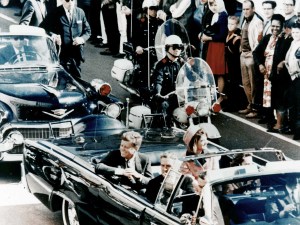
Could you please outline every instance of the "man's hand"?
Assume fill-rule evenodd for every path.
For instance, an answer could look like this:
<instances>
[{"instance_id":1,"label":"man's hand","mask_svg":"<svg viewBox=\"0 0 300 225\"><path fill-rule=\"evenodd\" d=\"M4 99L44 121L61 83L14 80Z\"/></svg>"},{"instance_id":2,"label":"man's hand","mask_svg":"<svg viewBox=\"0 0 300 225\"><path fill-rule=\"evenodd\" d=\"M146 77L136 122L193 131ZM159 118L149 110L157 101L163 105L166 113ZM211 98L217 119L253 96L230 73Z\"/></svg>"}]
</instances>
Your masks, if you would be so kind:
<instances>
[{"instance_id":1,"label":"man's hand","mask_svg":"<svg viewBox=\"0 0 300 225\"><path fill-rule=\"evenodd\" d=\"M76 37L75 39L74 37L73 44L73 45L77 45L75 46L79 45L84 44L84 39L81 37Z\"/></svg>"},{"instance_id":2,"label":"man's hand","mask_svg":"<svg viewBox=\"0 0 300 225\"><path fill-rule=\"evenodd\" d=\"M51 37L51 38L55 44L59 45L60 47L62 43L61 39L61 36L56 34L53 34Z\"/></svg>"},{"instance_id":3,"label":"man's hand","mask_svg":"<svg viewBox=\"0 0 300 225\"><path fill-rule=\"evenodd\" d=\"M277 66L277 73L278 75L283 68L285 64L285 61L280 62Z\"/></svg>"},{"instance_id":4,"label":"man's hand","mask_svg":"<svg viewBox=\"0 0 300 225\"><path fill-rule=\"evenodd\" d=\"M164 99L168 99L170 97L168 95L164 96L163 96L159 93L155 95L157 96L156 97Z\"/></svg>"},{"instance_id":5,"label":"man's hand","mask_svg":"<svg viewBox=\"0 0 300 225\"><path fill-rule=\"evenodd\" d=\"M294 204L287 204L286 206L285 204L284 211L287 212L291 212L295 210L296 210L296 208Z\"/></svg>"},{"instance_id":6,"label":"man's hand","mask_svg":"<svg viewBox=\"0 0 300 225\"><path fill-rule=\"evenodd\" d=\"M205 35L207 34L202 34L201 41L204 43L208 41L211 41L212 39L212 37Z\"/></svg>"},{"instance_id":7,"label":"man's hand","mask_svg":"<svg viewBox=\"0 0 300 225\"><path fill-rule=\"evenodd\" d=\"M121 11L123 13L128 16L129 15L131 15L131 9L126 6L122 6Z\"/></svg>"},{"instance_id":8,"label":"man's hand","mask_svg":"<svg viewBox=\"0 0 300 225\"><path fill-rule=\"evenodd\" d=\"M259 68L260 73L265 74L266 70L265 66L261 64L260 63Z\"/></svg>"},{"instance_id":9,"label":"man's hand","mask_svg":"<svg viewBox=\"0 0 300 225\"><path fill-rule=\"evenodd\" d=\"M160 20L166 21L166 17L167 17L166 13L162 10L158 10L157 13L157 18L162 19Z\"/></svg>"},{"instance_id":10,"label":"man's hand","mask_svg":"<svg viewBox=\"0 0 300 225\"><path fill-rule=\"evenodd\" d=\"M128 169L124 169L124 171L123 175L129 178L130 179L134 178L138 179L142 178L142 175L135 170L131 168L126 168Z\"/></svg>"}]
</instances>

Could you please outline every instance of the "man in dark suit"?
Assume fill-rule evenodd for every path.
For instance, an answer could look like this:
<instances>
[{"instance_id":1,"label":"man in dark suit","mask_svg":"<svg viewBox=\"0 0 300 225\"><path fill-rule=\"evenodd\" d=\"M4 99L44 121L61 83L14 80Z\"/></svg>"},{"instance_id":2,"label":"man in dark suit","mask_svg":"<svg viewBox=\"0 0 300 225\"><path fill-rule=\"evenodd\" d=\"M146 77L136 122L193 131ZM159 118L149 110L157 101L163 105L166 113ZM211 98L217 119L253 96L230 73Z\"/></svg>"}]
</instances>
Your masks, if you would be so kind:
<instances>
[{"instance_id":1,"label":"man in dark suit","mask_svg":"<svg viewBox=\"0 0 300 225\"><path fill-rule=\"evenodd\" d=\"M90 26L87 20L83 10L75 6L74 0L62 0L62 5L53 10L49 15L48 13L44 20L40 25L40 27L44 28L52 37L57 44L61 46L60 61L64 68L74 76L80 76L81 67L80 69L81 62L84 62L83 50L83 46L85 42L90 38L91 32Z\"/></svg>"},{"instance_id":2,"label":"man in dark suit","mask_svg":"<svg viewBox=\"0 0 300 225\"><path fill-rule=\"evenodd\" d=\"M174 156L172 154L168 153L163 153L160 157L161 174L154 178L150 180L146 188L146 190L145 195L150 202L154 203L158 194L159 191L162 183L166 175L171 168L174 160Z\"/></svg>"},{"instance_id":3,"label":"man in dark suit","mask_svg":"<svg viewBox=\"0 0 300 225\"><path fill-rule=\"evenodd\" d=\"M286 184L281 188L283 189L276 188L276 192L284 193L284 197L274 198L272 198L268 199L265 206L266 212L265 214L267 222L271 222L278 219L283 218L294 218L299 216L300 214L299 210L300 198L300 191L299 186L297 180L297 178L293 176L288 176L286 179Z\"/></svg>"},{"instance_id":4,"label":"man in dark suit","mask_svg":"<svg viewBox=\"0 0 300 225\"><path fill-rule=\"evenodd\" d=\"M12 39L11 43L4 47L0 49L0 65L5 64L13 64L21 61L36 60L37 58L36 52L32 46L25 45L25 41L23 37L16 37Z\"/></svg>"},{"instance_id":5,"label":"man in dark suit","mask_svg":"<svg viewBox=\"0 0 300 225\"><path fill-rule=\"evenodd\" d=\"M153 177L151 169L151 164L150 160L147 156L143 154L138 152L140 148L142 141L142 136L138 133L133 131L129 131L124 133L121 139L120 150L116 150L109 152L107 156L102 159L100 163L95 166L95 173L103 175L109 178L116 176L120 178L120 183L131 187L136 190L139 190L143 188L148 184L149 180Z\"/></svg>"},{"instance_id":6,"label":"man in dark suit","mask_svg":"<svg viewBox=\"0 0 300 225\"><path fill-rule=\"evenodd\" d=\"M21 19L19 24L24 25L37 26L41 25L40 24L44 19L47 14L57 7L57 3L56 0L45 0L47 1L41 0L27 0L24 5L22 11Z\"/></svg>"}]
</instances>

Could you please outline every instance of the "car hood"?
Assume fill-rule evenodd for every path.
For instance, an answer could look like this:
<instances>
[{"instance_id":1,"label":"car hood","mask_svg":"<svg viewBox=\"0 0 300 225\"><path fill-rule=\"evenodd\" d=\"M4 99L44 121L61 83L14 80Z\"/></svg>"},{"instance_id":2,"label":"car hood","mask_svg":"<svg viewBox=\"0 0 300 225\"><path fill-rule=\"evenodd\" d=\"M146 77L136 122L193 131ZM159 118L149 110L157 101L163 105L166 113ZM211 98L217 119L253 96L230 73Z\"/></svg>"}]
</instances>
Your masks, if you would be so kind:
<instances>
[{"instance_id":1,"label":"car hood","mask_svg":"<svg viewBox=\"0 0 300 225\"><path fill-rule=\"evenodd\" d=\"M18 120L46 120L67 118L74 117L72 118L78 117L89 114L84 106L86 105L86 99L85 94L79 91L57 90L49 86L41 84L33 83L27 84L0 84L0 100L10 107L14 114L14 117Z\"/></svg>"},{"instance_id":2,"label":"car hood","mask_svg":"<svg viewBox=\"0 0 300 225\"><path fill-rule=\"evenodd\" d=\"M33 101L51 102L53 104L67 104L72 102L76 102L81 100L83 96L83 94L79 92L67 91L58 91L55 89L49 86L41 84L0 84L0 92L4 95L10 96L15 98L19 98L24 100Z\"/></svg>"}]
</instances>

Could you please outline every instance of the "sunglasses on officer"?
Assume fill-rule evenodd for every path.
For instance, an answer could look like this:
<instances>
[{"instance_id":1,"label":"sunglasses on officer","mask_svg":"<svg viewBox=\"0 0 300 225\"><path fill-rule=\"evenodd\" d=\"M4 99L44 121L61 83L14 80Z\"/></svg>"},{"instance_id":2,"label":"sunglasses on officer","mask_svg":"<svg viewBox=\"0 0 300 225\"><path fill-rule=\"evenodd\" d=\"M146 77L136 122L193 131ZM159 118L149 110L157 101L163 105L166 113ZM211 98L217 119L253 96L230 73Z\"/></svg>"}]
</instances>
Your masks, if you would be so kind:
<instances>
[{"instance_id":1,"label":"sunglasses on officer","mask_svg":"<svg viewBox=\"0 0 300 225\"><path fill-rule=\"evenodd\" d=\"M158 10L158 7L156 6L150 6L149 9L152 10Z\"/></svg>"},{"instance_id":2,"label":"sunglasses on officer","mask_svg":"<svg viewBox=\"0 0 300 225\"><path fill-rule=\"evenodd\" d=\"M173 50L179 49L177 50L184 50L184 46L181 44L174 44L169 46L173 48Z\"/></svg>"},{"instance_id":3,"label":"sunglasses on officer","mask_svg":"<svg viewBox=\"0 0 300 225\"><path fill-rule=\"evenodd\" d=\"M73 1L75 0L64 0L67 2Z\"/></svg>"}]
</instances>

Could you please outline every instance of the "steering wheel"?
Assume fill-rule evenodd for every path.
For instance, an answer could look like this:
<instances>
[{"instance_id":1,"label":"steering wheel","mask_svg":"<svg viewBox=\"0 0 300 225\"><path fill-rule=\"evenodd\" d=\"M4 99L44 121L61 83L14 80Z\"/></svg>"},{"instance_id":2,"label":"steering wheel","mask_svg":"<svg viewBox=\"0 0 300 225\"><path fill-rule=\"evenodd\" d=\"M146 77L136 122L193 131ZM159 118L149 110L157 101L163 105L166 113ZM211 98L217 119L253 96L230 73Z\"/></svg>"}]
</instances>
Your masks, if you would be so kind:
<instances>
[{"instance_id":1,"label":"steering wheel","mask_svg":"<svg viewBox=\"0 0 300 225\"><path fill-rule=\"evenodd\" d=\"M12 56L8 61L9 64L15 64L21 62L21 60L25 55L26 60L42 60L42 56L36 51L27 51L25 52L20 52Z\"/></svg>"}]
</instances>

